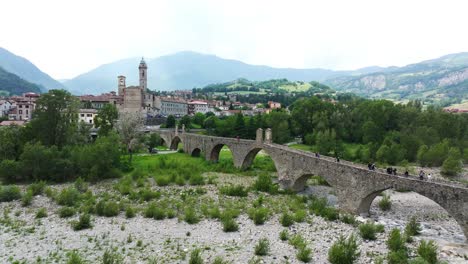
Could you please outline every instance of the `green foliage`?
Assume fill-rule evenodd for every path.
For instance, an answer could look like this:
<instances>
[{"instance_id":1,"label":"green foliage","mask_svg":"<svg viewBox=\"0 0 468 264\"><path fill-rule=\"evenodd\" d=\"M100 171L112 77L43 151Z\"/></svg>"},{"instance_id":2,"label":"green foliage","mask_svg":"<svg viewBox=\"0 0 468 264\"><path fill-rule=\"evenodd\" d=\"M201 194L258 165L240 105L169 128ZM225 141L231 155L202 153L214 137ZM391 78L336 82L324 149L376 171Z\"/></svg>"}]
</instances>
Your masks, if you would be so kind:
<instances>
[{"instance_id":1,"label":"green foliage","mask_svg":"<svg viewBox=\"0 0 468 264\"><path fill-rule=\"evenodd\" d=\"M22 207L23 206L25 207L30 205L32 201L33 197L33 192L32 190L28 190L22 195L21 200Z\"/></svg>"},{"instance_id":2,"label":"green foliage","mask_svg":"<svg viewBox=\"0 0 468 264\"><path fill-rule=\"evenodd\" d=\"M390 196L386 194L384 194L381 200L380 200L378 204L379 208L383 211L387 211L391 209L391 204Z\"/></svg>"},{"instance_id":3,"label":"green foliage","mask_svg":"<svg viewBox=\"0 0 468 264\"><path fill-rule=\"evenodd\" d=\"M184 219L187 223L191 224L195 224L199 222L200 220L200 218L197 213L193 207L189 207L185 209L184 214Z\"/></svg>"},{"instance_id":4,"label":"green foliage","mask_svg":"<svg viewBox=\"0 0 468 264\"><path fill-rule=\"evenodd\" d=\"M120 205L113 201L108 201L100 200L96 205L96 210L97 215L102 216L110 217L119 215L120 210Z\"/></svg>"},{"instance_id":5,"label":"green foliage","mask_svg":"<svg viewBox=\"0 0 468 264\"><path fill-rule=\"evenodd\" d=\"M357 221L356 220L355 216L351 214L342 214L340 220L344 223L352 225L355 225Z\"/></svg>"},{"instance_id":6,"label":"green foliage","mask_svg":"<svg viewBox=\"0 0 468 264\"><path fill-rule=\"evenodd\" d=\"M280 222L283 227L288 227L293 225L294 223L294 216L290 214L287 212L283 212L283 213L280 218Z\"/></svg>"},{"instance_id":7,"label":"green foliage","mask_svg":"<svg viewBox=\"0 0 468 264\"><path fill-rule=\"evenodd\" d=\"M147 205L149 206L144 210L144 217L149 218L153 218L157 220L161 220L165 218L166 217L166 213L164 209L159 206L155 203L154 202Z\"/></svg>"},{"instance_id":8,"label":"green foliage","mask_svg":"<svg viewBox=\"0 0 468 264\"><path fill-rule=\"evenodd\" d=\"M75 215L76 211L73 207L61 207L58 211L59 217L63 218L67 218L72 216Z\"/></svg>"},{"instance_id":9,"label":"green foliage","mask_svg":"<svg viewBox=\"0 0 468 264\"><path fill-rule=\"evenodd\" d=\"M107 136L109 133L114 127L114 125L118 118L118 111L115 105L111 104L105 104L103 107L98 110L97 114L94 119L94 126L100 130L98 130L99 136Z\"/></svg>"},{"instance_id":10,"label":"green foliage","mask_svg":"<svg viewBox=\"0 0 468 264\"><path fill-rule=\"evenodd\" d=\"M202 258L201 255L201 250L199 249L194 249L191 253L190 255L189 264L202 264L204 263Z\"/></svg>"},{"instance_id":11,"label":"green foliage","mask_svg":"<svg viewBox=\"0 0 468 264\"><path fill-rule=\"evenodd\" d=\"M123 264L124 262L123 256L117 252L111 249L107 249L104 253L102 259L102 264Z\"/></svg>"},{"instance_id":12,"label":"green foliage","mask_svg":"<svg viewBox=\"0 0 468 264\"><path fill-rule=\"evenodd\" d=\"M133 207L129 206L127 206L125 210L125 215L127 218L131 218L135 217L136 213L135 209Z\"/></svg>"},{"instance_id":13,"label":"green foliage","mask_svg":"<svg viewBox=\"0 0 468 264\"><path fill-rule=\"evenodd\" d=\"M6 186L0 186L0 202L7 202L20 199L21 197L21 192L18 186L12 185L8 185Z\"/></svg>"},{"instance_id":14,"label":"green foliage","mask_svg":"<svg viewBox=\"0 0 468 264\"><path fill-rule=\"evenodd\" d=\"M42 218L44 218L48 216L48 214L46 208L39 208L37 212L36 213L36 217L37 219Z\"/></svg>"},{"instance_id":15,"label":"green foliage","mask_svg":"<svg viewBox=\"0 0 468 264\"><path fill-rule=\"evenodd\" d=\"M419 221L418 223L415 216L414 216L412 217L411 217L409 222L406 224L405 229L405 235L408 236L414 236L419 235L421 231L421 227Z\"/></svg>"},{"instance_id":16,"label":"green foliage","mask_svg":"<svg viewBox=\"0 0 468 264\"><path fill-rule=\"evenodd\" d=\"M224 260L223 257L219 256L218 256L214 259L213 264L229 264L230 262Z\"/></svg>"},{"instance_id":17,"label":"green foliage","mask_svg":"<svg viewBox=\"0 0 468 264\"><path fill-rule=\"evenodd\" d=\"M437 264L438 262L437 252L438 248L435 242L431 240L430 242L423 240L422 239L417 249L417 252L419 256L430 264Z\"/></svg>"},{"instance_id":18,"label":"green foliage","mask_svg":"<svg viewBox=\"0 0 468 264\"><path fill-rule=\"evenodd\" d=\"M13 95L21 95L28 92L41 93L41 89L39 85L29 82L18 76L5 70L0 66L0 82L1 92L6 91L8 96L8 94Z\"/></svg>"},{"instance_id":19,"label":"green foliage","mask_svg":"<svg viewBox=\"0 0 468 264\"><path fill-rule=\"evenodd\" d=\"M299 249L305 247L306 247L307 244L305 240L300 234L298 234L291 236L289 239L289 244L293 246L295 249Z\"/></svg>"},{"instance_id":20,"label":"green foliage","mask_svg":"<svg viewBox=\"0 0 468 264\"><path fill-rule=\"evenodd\" d=\"M306 246L299 248L298 252L297 252L296 256L298 260L305 263L309 263L312 259L312 250Z\"/></svg>"},{"instance_id":21,"label":"green foliage","mask_svg":"<svg viewBox=\"0 0 468 264\"><path fill-rule=\"evenodd\" d=\"M260 256L264 256L268 255L268 254L270 250L270 243L267 238L263 238L259 240L259 241L255 246L254 251L255 255Z\"/></svg>"},{"instance_id":22,"label":"green foliage","mask_svg":"<svg viewBox=\"0 0 468 264\"><path fill-rule=\"evenodd\" d=\"M221 216L221 222L223 226L223 231L226 232L235 232L239 230L239 227L233 216L231 214L224 212Z\"/></svg>"},{"instance_id":23,"label":"green foliage","mask_svg":"<svg viewBox=\"0 0 468 264\"><path fill-rule=\"evenodd\" d=\"M363 239L371 240L375 240L376 238L377 229L377 225L374 223L370 221L369 222L360 224L359 226L359 230L360 234Z\"/></svg>"},{"instance_id":24,"label":"green foliage","mask_svg":"<svg viewBox=\"0 0 468 264\"><path fill-rule=\"evenodd\" d=\"M280 233L279 238L280 236L280 240L285 241L287 241L289 238L289 234L287 229L283 229Z\"/></svg>"},{"instance_id":25,"label":"green foliage","mask_svg":"<svg viewBox=\"0 0 468 264\"><path fill-rule=\"evenodd\" d=\"M342 236L334 243L328 252L328 260L333 264L351 264L356 261L360 254L358 250L358 246L355 235L352 235L346 239Z\"/></svg>"},{"instance_id":26,"label":"green foliage","mask_svg":"<svg viewBox=\"0 0 468 264\"><path fill-rule=\"evenodd\" d=\"M278 192L278 188L277 185L273 184L273 182L270 175L267 173L260 173L258 177L254 183L253 188L255 190L268 193L275 194Z\"/></svg>"},{"instance_id":27,"label":"green foliage","mask_svg":"<svg viewBox=\"0 0 468 264\"><path fill-rule=\"evenodd\" d=\"M456 148L450 148L447 158L443 161L441 173L448 176L454 176L462 172L462 160L460 151Z\"/></svg>"},{"instance_id":28,"label":"green foliage","mask_svg":"<svg viewBox=\"0 0 468 264\"><path fill-rule=\"evenodd\" d=\"M77 251L72 251L67 254L67 259L66 264L84 264L86 263Z\"/></svg>"},{"instance_id":29,"label":"green foliage","mask_svg":"<svg viewBox=\"0 0 468 264\"><path fill-rule=\"evenodd\" d=\"M387 241L387 246L391 252L392 251L396 252L399 251L407 251L406 244L405 246L405 241L402 235L401 234L399 229L395 228L391 230L389 237Z\"/></svg>"},{"instance_id":30,"label":"green foliage","mask_svg":"<svg viewBox=\"0 0 468 264\"><path fill-rule=\"evenodd\" d=\"M390 264L404 264L408 263L408 256L406 251L404 250L401 250L397 251L390 251L387 256L387 263Z\"/></svg>"},{"instance_id":31,"label":"green foliage","mask_svg":"<svg viewBox=\"0 0 468 264\"><path fill-rule=\"evenodd\" d=\"M166 123L166 128L171 128L175 127L176 121L175 117L173 115L169 115L167 118Z\"/></svg>"},{"instance_id":32,"label":"green foliage","mask_svg":"<svg viewBox=\"0 0 468 264\"><path fill-rule=\"evenodd\" d=\"M448 154L449 154L449 148L450 144L448 140L443 140L443 141L430 147L423 145L419 148L417 156L418 160L422 166L438 166L442 165L444 160L446 159Z\"/></svg>"},{"instance_id":33,"label":"green foliage","mask_svg":"<svg viewBox=\"0 0 468 264\"><path fill-rule=\"evenodd\" d=\"M87 191L88 189L88 184L83 180L84 179L80 177L75 181L74 186L79 192L83 193Z\"/></svg>"},{"instance_id":34,"label":"green foliage","mask_svg":"<svg viewBox=\"0 0 468 264\"><path fill-rule=\"evenodd\" d=\"M260 208L251 208L248 210L248 214L249 218L253 220L255 225L263 225L268 218L269 214L269 212L268 208L262 207L258 207Z\"/></svg>"},{"instance_id":35,"label":"green foliage","mask_svg":"<svg viewBox=\"0 0 468 264\"><path fill-rule=\"evenodd\" d=\"M225 185L227 186L222 186L219 190L221 194L229 196L244 197L246 197L248 194L248 189L241 185Z\"/></svg>"},{"instance_id":36,"label":"green foliage","mask_svg":"<svg viewBox=\"0 0 468 264\"><path fill-rule=\"evenodd\" d=\"M321 216L330 221L333 221L338 219L339 218L339 214L336 208L327 206L327 202L326 198L323 198L311 197L309 207L310 211L316 215Z\"/></svg>"},{"instance_id":37,"label":"green foliage","mask_svg":"<svg viewBox=\"0 0 468 264\"><path fill-rule=\"evenodd\" d=\"M63 189L56 198L56 202L60 205L69 206L73 206L79 203L81 198L81 194L76 188L72 187L68 187Z\"/></svg>"},{"instance_id":38,"label":"green foliage","mask_svg":"<svg viewBox=\"0 0 468 264\"><path fill-rule=\"evenodd\" d=\"M80 230L92 228L91 219L90 215L86 213L82 214L81 214L78 221L73 221L71 222L73 230L78 231Z\"/></svg>"},{"instance_id":39,"label":"green foliage","mask_svg":"<svg viewBox=\"0 0 468 264\"><path fill-rule=\"evenodd\" d=\"M34 196L42 194L46 186L46 182L44 181L40 181L33 183L29 185L27 189L31 191Z\"/></svg>"}]
</instances>

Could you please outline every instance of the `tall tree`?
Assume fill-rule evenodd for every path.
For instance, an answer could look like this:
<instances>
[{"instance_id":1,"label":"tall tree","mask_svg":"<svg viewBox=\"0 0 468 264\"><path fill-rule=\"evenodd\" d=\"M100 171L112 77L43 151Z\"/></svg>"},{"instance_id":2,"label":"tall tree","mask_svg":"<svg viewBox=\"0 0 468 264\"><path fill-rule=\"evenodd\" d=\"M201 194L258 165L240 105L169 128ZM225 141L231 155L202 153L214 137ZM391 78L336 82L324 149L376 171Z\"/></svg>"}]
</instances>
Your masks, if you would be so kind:
<instances>
[{"instance_id":1,"label":"tall tree","mask_svg":"<svg viewBox=\"0 0 468 264\"><path fill-rule=\"evenodd\" d=\"M102 108L98 110L96 117L95 115L94 121L96 128L100 128L98 132L100 136L106 136L113 128L115 123L118 118L118 111L114 104L105 104Z\"/></svg>"},{"instance_id":2,"label":"tall tree","mask_svg":"<svg viewBox=\"0 0 468 264\"><path fill-rule=\"evenodd\" d=\"M129 160L131 163L132 159L132 154L134 150L135 144L137 143L137 139L142 132L143 124L143 117L136 113L122 113L119 118L119 119L116 123L116 129L120 137L122 142L125 146L127 150L130 155Z\"/></svg>"},{"instance_id":3,"label":"tall tree","mask_svg":"<svg viewBox=\"0 0 468 264\"><path fill-rule=\"evenodd\" d=\"M171 128L175 127L176 121L175 117L173 115L169 115L167 118L166 123L166 128Z\"/></svg>"},{"instance_id":4,"label":"tall tree","mask_svg":"<svg viewBox=\"0 0 468 264\"><path fill-rule=\"evenodd\" d=\"M44 94L38 99L33 119L31 123L32 132L35 138L47 146L56 146L60 149L74 138L73 134L77 132L78 114L78 108L79 104L78 100L67 91L63 90L50 90L49 92Z\"/></svg>"}]
</instances>

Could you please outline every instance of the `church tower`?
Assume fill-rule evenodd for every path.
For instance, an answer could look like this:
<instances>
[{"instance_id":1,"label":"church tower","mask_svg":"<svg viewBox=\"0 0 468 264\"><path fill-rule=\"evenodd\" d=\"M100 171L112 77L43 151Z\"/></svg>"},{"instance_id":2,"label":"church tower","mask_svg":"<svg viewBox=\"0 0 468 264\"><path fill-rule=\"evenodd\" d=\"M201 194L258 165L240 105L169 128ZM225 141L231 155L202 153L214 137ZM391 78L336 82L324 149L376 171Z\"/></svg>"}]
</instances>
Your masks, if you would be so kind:
<instances>
[{"instance_id":1,"label":"church tower","mask_svg":"<svg viewBox=\"0 0 468 264\"><path fill-rule=\"evenodd\" d=\"M141 89L143 93L145 93L147 88L147 66L145 61L143 57L139 65L139 79L140 89Z\"/></svg>"},{"instance_id":2,"label":"church tower","mask_svg":"<svg viewBox=\"0 0 468 264\"><path fill-rule=\"evenodd\" d=\"M118 77L118 94L119 96L123 96L124 94L124 90L126 87L126 82L125 84L126 77L121 75L119 76Z\"/></svg>"}]
</instances>

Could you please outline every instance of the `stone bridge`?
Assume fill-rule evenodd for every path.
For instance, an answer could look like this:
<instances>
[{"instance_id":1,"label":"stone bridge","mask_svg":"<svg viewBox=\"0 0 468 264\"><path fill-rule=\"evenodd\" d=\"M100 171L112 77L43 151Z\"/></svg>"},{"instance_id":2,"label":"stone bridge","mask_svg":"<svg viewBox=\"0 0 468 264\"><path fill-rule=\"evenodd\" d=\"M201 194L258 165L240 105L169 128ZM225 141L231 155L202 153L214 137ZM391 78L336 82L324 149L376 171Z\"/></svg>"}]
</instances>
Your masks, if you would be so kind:
<instances>
[{"instance_id":1,"label":"stone bridge","mask_svg":"<svg viewBox=\"0 0 468 264\"><path fill-rule=\"evenodd\" d=\"M422 181L414 177L410 177L391 175L378 171L371 171L354 163L343 161L338 163L334 159L322 156L318 159L313 153L292 149L285 146L272 143L271 130L267 128L264 139L262 129L257 130L256 140L249 140L208 136L189 133L177 130L160 130L160 136L167 146L176 149L179 142L183 143L184 152L194 156L204 155L206 159L214 162L218 161L220 152L223 146L227 146L232 152L234 165L239 168L245 169L249 167L260 150L265 151L272 159L277 170L279 183L282 188L299 191L305 188L308 178L314 175L318 175L325 179L336 191L338 202L341 210L356 214L367 215L372 202L379 193L388 189L403 189L415 192L432 200L445 209L458 223L462 228L466 239L468 240L468 188L447 183L428 181Z\"/></svg>"}]
</instances>

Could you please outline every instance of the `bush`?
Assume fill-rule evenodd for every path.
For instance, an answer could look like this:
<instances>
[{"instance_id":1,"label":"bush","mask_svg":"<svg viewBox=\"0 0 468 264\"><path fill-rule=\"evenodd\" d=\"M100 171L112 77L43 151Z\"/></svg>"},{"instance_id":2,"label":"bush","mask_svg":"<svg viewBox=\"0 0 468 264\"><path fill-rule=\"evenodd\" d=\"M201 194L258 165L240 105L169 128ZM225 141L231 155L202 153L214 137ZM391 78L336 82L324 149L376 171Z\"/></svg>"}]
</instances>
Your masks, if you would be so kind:
<instances>
[{"instance_id":1,"label":"bush","mask_svg":"<svg viewBox=\"0 0 468 264\"><path fill-rule=\"evenodd\" d=\"M190 255L189 264L203 264L203 259L201 257L201 251L200 249L196 249L192 251Z\"/></svg>"},{"instance_id":2,"label":"bush","mask_svg":"<svg viewBox=\"0 0 468 264\"><path fill-rule=\"evenodd\" d=\"M283 227L288 227L294 224L294 217L290 214L286 212L285 212L281 215L280 220L280 222Z\"/></svg>"},{"instance_id":3,"label":"bush","mask_svg":"<svg viewBox=\"0 0 468 264\"><path fill-rule=\"evenodd\" d=\"M263 238L259 240L258 244L255 245L255 250L254 248L255 255L261 256L265 256L268 255L270 248L270 244L267 238Z\"/></svg>"},{"instance_id":4,"label":"bush","mask_svg":"<svg viewBox=\"0 0 468 264\"><path fill-rule=\"evenodd\" d=\"M428 242L424 240L421 240L420 244L418 247L417 252L419 256L430 264L434 264L438 263L438 261L437 252L438 248L434 241L432 241L432 240Z\"/></svg>"},{"instance_id":5,"label":"bush","mask_svg":"<svg viewBox=\"0 0 468 264\"><path fill-rule=\"evenodd\" d=\"M299 249L296 255L297 259L305 263L307 263L311 261L312 257L312 250L306 246L300 248Z\"/></svg>"},{"instance_id":6,"label":"bush","mask_svg":"<svg viewBox=\"0 0 468 264\"><path fill-rule=\"evenodd\" d=\"M30 190L29 190L25 193L24 193L21 199L21 203L23 207L29 206L31 204L33 197L33 192Z\"/></svg>"},{"instance_id":7,"label":"bush","mask_svg":"<svg viewBox=\"0 0 468 264\"><path fill-rule=\"evenodd\" d=\"M326 207L322 216L323 217L327 220L330 221L334 221L338 219L339 219L339 213L337 209L333 207Z\"/></svg>"},{"instance_id":8,"label":"bush","mask_svg":"<svg viewBox=\"0 0 468 264\"><path fill-rule=\"evenodd\" d=\"M260 225L264 224L268 217L269 211L267 208L261 207L259 208L250 208L248 212L249 218L253 220L255 225Z\"/></svg>"},{"instance_id":9,"label":"bush","mask_svg":"<svg viewBox=\"0 0 468 264\"><path fill-rule=\"evenodd\" d=\"M287 229L283 229L280 233L279 238L280 236L280 240L285 241L289 239L289 234Z\"/></svg>"},{"instance_id":10,"label":"bush","mask_svg":"<svg viewBox=\"0 0 468 264\"><path fill-rule=\"evenodd\" d=\"M196 173L198 174L192 174L189 179L189 184L192 185L204 185L205 183L204 177L200 174Z\"/></svg>"},{"instance_id":11,"label":"bush","mask_svg":"<svg viewBox=\"0 0 468 264\"><path fill-rule=\"evenodd\" d=\"M89 214L85 213L80 216L78 221L72 221L72 226L73 230L77 231L90 228L92 227L91 222L91 218Z\"/></svg>"},{"instance_id":12,"label":"bush","mask_svg":"<svg viewBox=\"0 0 468 264\"><path fill-rule=\"evenodd\" d=\"M79 252L74 251L67 253L68 258L66 264L84 264L86 263L78 253Z\"/></svg>"},{"instance_id":13,"label":"bush","mask_svg":"<svg viewBox=\"0 0 468 264\"><path fill-rule=\"evenodd\" d=\"M170 184L171 180L170 176L166 175L160 175L156 177L154 177L156 182L158 186L166 186Z\"/></svg>"},{"instance_id":14,"label":"bush","mask_svg":"<svg viewBox=\"0 0 468 264\"><path fill-rule=\"evenodd\" d=\"M79 203L81 196L80 192L75 188L74 187L70 187L62 190L58 196L57 195L56 200L59 205L68 206L73 206Z\"/></svg>"},{"instance_id":15,"label":"bush","mask_svg":"<svg viewBox=\"0 0 468 264\"><path fill-rule=\"evenodd\" d=\"M387 263L390 264L404 264L408 263L408 255L406 251L405 250L402 250L398 251L390 251L387 256Z\"/></svg>"},{"instance_id":16,"label":"bush","mask_svg":"<svg viewBox=\"0 0 468 264\"><path fill-rule=\"evenodd\" d=\"M230 262L224 260L221 256L218 256L214 259L213 264L229 264Z\"/></svg>"},{"instance_id":17,"label":"bush","mask_svg":"<svg viewBox=\"0 0 468 264\"><path fill-rule=\"evenodd\" d=\"M347 224L354 225L356 224L356 219L354 215L348 214L345 214L341 215L341 220L342 222Z\"/></svg>"},{"instance_id":18,"label":"bush","mask_svg":"<svg viewBox=\"0 0 468 264\"><path fill-rule=\"evenodd\" d=\"M375 240L376 238L376 234L377 230L376 229L376 225L372 222L368 222L359 225L359 230L360 234L363 239L371 240Z\"/></svg>"},{"instance_id":19,"label":"bush","mask_svg":"<svg viewBox=\"0 0 468 264\"><path fill-rule=\"evenodd\" d=\"M401 234L399 229L395 228L391 230L389 237L387 241L387 247L388 247L390 251L395 251L393 252L402 251L400 250L406 251L407 249L405 245L405 242Z\"/></svg>"},{"instance_id":20,"label":"bush","mask_svg":"<svg viewBox=\"0 0 468 264\"><path fill-rule=\"evenodd\" d=\"M88 184L80 177L75 181L74 186L79 192L83 193L87 191L88 189Z\"/></svg>"},{"instance_id":21,"label":"bush","mask_svg":"<svg viewBox=\"0 0 468 264\"><path fill-rule=\"evenodd\" d=\"M21 192L19 187L14 185L9 185L5 186L0 186L0 202L9 202L15 200L17 200L21 198Z\"/></svg>"},{"instance_id":22,"label":"bush","mask_svg":"<svg viewBox=\"0 0 468 264\"><path fill-rule=\"evenodd\" d=\"M299 249L305 247L307 245L305 240L300 234L296 234L296 235L290 237L289 240L289 244L293 246L295 249Z\"/></svg>"},{"instance_id":23,"label":"bush","mask_svg":"<svg viewBox=\"0 0 468 264\"><path fill-rule=\"evenodd\" d=\"M237 223L233 217L231 216L225 216L221 217L221 222L223 226L223 231L226 232L234 232L238 231L239 227Z\"/></svg>"},{"instance_id":24,"label":"bush","mask_svg":"<svg viewBox=\"0 0 468 264\"><path fill-rule=\"evenodd\" d=\"M307 211L303 210L299 209L301 210L297 210L294 214L294 218L293 216L295 222L301 223L304 222L307 216Z\"/></svg>"},{"instance_id":25,"label":"bush","mask_svg":"<svg viewBox=\"0 0 468 264\"><path fill-rule=\"evenodd\" d=\"M154 199L157 199L161 197L161 193L157 191L153 191L145 188L145 189L139 191L139 194L140 200L146 201L150 201Z\"/></svg>"},{"instance_id":26,"label":"bush","mask_svg":"<svg viewBox=\"0 0 468 264\"><path fill-rule=\"evenodd\" d=\"M190 208L186 208L184 212L184 219L187 223L191 224L195 224L199 222L200 220L200 219L195 210L193 207L188 207Z\"/></svg>"},{"instance_id":27,"label":"bush","mask_svg":"<svg viewBox=\"0 0 468 264\"><path fill-rule=\"evenodd\" d=\"M0 178L1 178L6 182L15 182L21 175L21 163L14 160L4 160L0 162Z\"/></svg>"},{"instance_id":28,"label":"bush","mask_svg":"<svg viewBox=\"0 0 468 264\"><path fill-rule=\"evenodd\" d=\"M229 186L224 186L220 188L220 193L228 196L245 197L248 195L248 191L244 186L240 185L227 185Z\"/></svg>"},{"instance_id":29,"label":"bush","mask_svg":"<svg viewBox=\"0 0 468 264\"><path fill-rule=\"evenodd\" d=\"M278 187L275 185L274 185L270 175L267 173L260 173L258 177L253 186L253 189L258 191L265 192L269 193L274 194L278 192Z\"/></svg>"},{"instance_id":30,"label":"bush","mask_svg":"<svg viewBox=\"0 0 468 264\"><path fill-rule=\"evenodd\" d=\"M356 261L360 254L358 250L358 245L355 236L351 235L347 240L342 236L334 243L328 252L328 260L333 264L351 264Z\"/></svg>"},{"instance_id":31,"label":"bush","mask_svg":"<svg viewBox=\"0 0 468 264\"><path fill-rule=\"evenodd\" d=\"M144 212L144 216L147 218L153 218L157 220L160 220L165 218L165 210L159 207L154 203L150 203Z\"/></svg>"},{"instance_id":32,"label":"bush","mask_svg":"<svg viewBox=\"0 0 468 264\"><path fill-rule=\"evenodd\" d=\"M102 216L110 217L118 215L120 211L120 207L116 202L112 201L108 201L100 200L96 205L96 211L97 215Z\"/></svg>"},{"instance_id":33,"label":"bush","mask_svg":"<svg viewBox=\"0 0 468 264\"><path fill-rule=\"evenodd\" d=\"M46 182L44 181L40 181L29 185L27 189L28 190L32 191L32 194L33 196L42 194L45 188L46 184Z\"/></svg>"},{"instance_id":34,"label":"bush","mask_svg":"<svg viewBox=\"0 0 468 264\"><path fill-rule=\"evenodd\" d=\"M417 222L416 217L415 218L414 216L410 218L410 220L405 227L405 235L408 236L414 236L419 235L421 231L421 227L419 223Z\"/></svg>"},{"instance_id":35,"label":"bush","mask_svg":"<svg viewBox=\"0 0 468 264\"><path fill-rule=\"evenodd\" d=\"M135 217L136 213L134 208L130 206L127 206L125 211L125 215L127 218L131 218Z\"/></svg>"},{"instance_id":36,"label":"bush","mask_svg":"<svg viewBox=\"0 0 468 264\"><path fill-rule=\"evenodd\" d=\"M121 255L117 252L113 250L109 250L109 249L104 252L102 260L102 264L120 264L124 263L123 260L123 256Z\"/></svg>"},{"instance_id":37,"label":"bush","mask_svg":"<svg viewBox=\"0 0 468 264\"><path fill-rule=\"evenodd\" d=\"M63 218L67 218L73 216L76 212L74 208L72 207L63 207L58 210L59 217Z\"/></svg>"},{"instance_id":38,"label":"bush","mask_svg":"<svg viewBox=\"0 0 468 264\"><path fill-rule=\"evenodd\" d=\"M387 211L391 209L391 204L390 197L388 195L384 194L382 198L379 202L378 204L380 209L383 211Z\"/></svg>"},{"instance_id":39,"label":"bush","mask_svg":"<svg viewBox=\"0 0 468 264\"><path fill-rule=\"evenodd\" d=\"M37 219L47 217L48 215L46 208L41 208L37 211L36 216Z\"/></svg>"}]
</instances>

